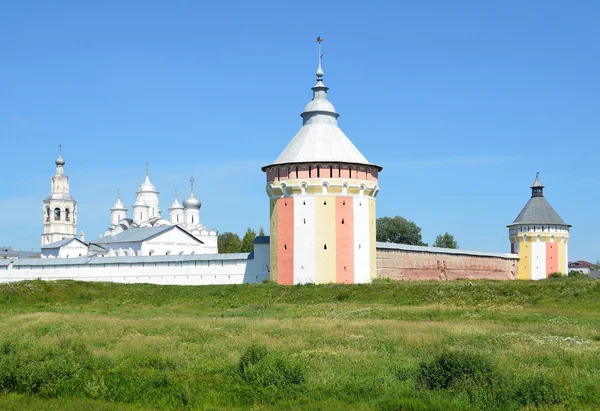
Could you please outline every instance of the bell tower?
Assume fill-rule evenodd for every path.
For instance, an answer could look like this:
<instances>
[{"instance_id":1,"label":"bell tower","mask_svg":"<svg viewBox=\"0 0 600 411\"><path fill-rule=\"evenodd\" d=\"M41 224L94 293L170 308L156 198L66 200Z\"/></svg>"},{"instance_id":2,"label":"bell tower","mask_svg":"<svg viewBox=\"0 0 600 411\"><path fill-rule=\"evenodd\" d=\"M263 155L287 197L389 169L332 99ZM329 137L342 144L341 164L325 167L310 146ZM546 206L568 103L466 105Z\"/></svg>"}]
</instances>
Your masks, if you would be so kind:
<instances>
[{"instance_id":1,"label":"bell tower","mask_svg":"<svg viewBox=\"0 0 600 411\"><path fill-rule=\"evenodd\" d=\"M44 227L41 242L42 246L68 238L75 238L77 234L77 203L69 192L69 178L64 172L65 161L62 156L62 145L59 145L59 157L55 160L56 170L55 174L51 179L51 194L43 200L43 221Z\"/></svg>"}]
</instances>

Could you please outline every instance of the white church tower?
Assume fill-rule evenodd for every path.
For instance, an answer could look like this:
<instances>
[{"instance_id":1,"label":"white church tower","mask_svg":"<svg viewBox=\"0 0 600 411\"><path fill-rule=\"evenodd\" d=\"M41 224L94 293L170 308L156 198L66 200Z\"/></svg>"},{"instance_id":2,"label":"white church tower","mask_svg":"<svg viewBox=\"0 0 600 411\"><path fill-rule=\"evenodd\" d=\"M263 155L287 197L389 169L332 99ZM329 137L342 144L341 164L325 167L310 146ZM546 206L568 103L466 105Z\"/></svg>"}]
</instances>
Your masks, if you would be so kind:
<instances>
[{"instance_id":1,"label":"white church tower","mask_svg":"<svg viewBox=\"0 0 600 411\"><path fill-rule=\"evenodd\" d=\"M64 173L64 169L65 161L62 157L62 145L59 145L59 155L55 162L56 166L56 173L51 179L51 194L43 200L43 215L44 227L41 244L43 246L68 238L75 238L77 234L77 203L69 193L69 178Z\"/></svg>"}]
</instances>

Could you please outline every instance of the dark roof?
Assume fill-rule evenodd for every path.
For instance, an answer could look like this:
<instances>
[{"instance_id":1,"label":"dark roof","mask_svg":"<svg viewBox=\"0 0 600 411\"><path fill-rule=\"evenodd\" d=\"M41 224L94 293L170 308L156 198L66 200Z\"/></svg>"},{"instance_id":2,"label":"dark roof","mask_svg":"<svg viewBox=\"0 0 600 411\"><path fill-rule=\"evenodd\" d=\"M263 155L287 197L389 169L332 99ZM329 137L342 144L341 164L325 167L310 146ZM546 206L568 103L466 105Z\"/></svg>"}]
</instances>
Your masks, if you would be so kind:
<instances>
[{"instance_id":1,"label":"dark roof","mask_svg":"<svg viewBox=\"0 0 600 411\"><path fill-rule=\"evenodd\" d=\"M255 244L269 244L270 242L270 236L256 236L253 242Z\"/></svg>"},{"instance_id":2,"label":"dark roof","mask_svg":"<svg viewBox=\"0 0 600 411\"><path fill-rule=\"evenodd\" d=\"M101 245L104 244L133 242L139 242L151 239L152 238L163 233L174 229L178 229L187 234L203 245L203 242L182 228L176 225L170 226L147 227L135 228L130 228L118 234L110 236L106 236L95 240L92 243Z\"/></svg>"},{"instance_id":3,"label":"dark roof","mask_svg":"<svg viewBox=\"0 0 600 411\"><path fill-rule=\"evenodd\" d=\"M554 225L571 226L565 222L562 219L550 205L544 197L541 196L531 197L530 199L517 217L509 226L525 224L535 224Z\"/></svg>"},{"instance_id":4,"label":"dark roof","mask_svg":"<svg viewBox=\"0 0 600 411\"><path fill-rule=\"evenodd\" d=\"M588 262L584 260L579 260L577 261L568 263L569 268L576 267L595 267L595 264Z\"/></svg>"},{"instance_id":5,"label":"dark roof","mask_svg":"<svg viewBox=\"0 0 600 411\"><path fill-rule=\"evenodd\" d=\"M384 242L376 242L376 248L379 249L394 250L429 253L442 254L464 255L471 256L492 257L510 259L517 259L519 258L517 254L474 251L459 249L452 249L436 247L410 245Z\"/></svg>"},{"instance_id":6,"label":"dark roof","mask_svg":"<svg viewBox=\"0 0 600 411\"><path fill-rule=\"evenodd\" d=\"M50 243L46 245L41 247L43 249L53 249L60 248L69 244L74 241L76 241L86 246L88 245L84 242L76 238L65 238L65 239L52 243Z\"/></svg>"}]
</instances>

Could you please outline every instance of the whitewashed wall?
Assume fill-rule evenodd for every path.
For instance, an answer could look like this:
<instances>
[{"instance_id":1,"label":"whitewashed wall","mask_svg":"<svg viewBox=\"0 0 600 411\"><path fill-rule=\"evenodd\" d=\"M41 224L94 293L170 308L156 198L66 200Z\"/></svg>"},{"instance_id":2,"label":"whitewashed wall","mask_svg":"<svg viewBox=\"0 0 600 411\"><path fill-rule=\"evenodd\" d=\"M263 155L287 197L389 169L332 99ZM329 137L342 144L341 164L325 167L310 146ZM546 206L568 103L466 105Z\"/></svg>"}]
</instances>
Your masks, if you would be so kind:
<instances>
[{"instance_id":1,"label":"whitewashed wall","mask_svg":"<svg viewBox=\"0 0 600 411\"><path fill-rule=\"evenodd\" d=\"M7 282L38 279L45 280L61 280L66 279L84 281L101 281L106 282L193 285L228 284L259 283L269 278L269 243L264 244L255 244L255 251L251 254L223 254L175 256L97 257L42 259L29 259L0 262L0 282Z\"/></svg>"}]
</instances>

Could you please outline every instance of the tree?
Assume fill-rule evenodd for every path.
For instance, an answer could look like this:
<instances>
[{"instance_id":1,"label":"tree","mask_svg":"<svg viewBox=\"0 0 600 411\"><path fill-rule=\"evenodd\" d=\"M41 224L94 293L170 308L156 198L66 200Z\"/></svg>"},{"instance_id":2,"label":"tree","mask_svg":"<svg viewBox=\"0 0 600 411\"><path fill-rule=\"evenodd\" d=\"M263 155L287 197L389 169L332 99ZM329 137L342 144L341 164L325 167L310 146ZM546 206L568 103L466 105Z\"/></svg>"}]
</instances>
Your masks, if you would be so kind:
<instances>
[{"instance_id":1,"label":"tree","mask_svg":"<svg viewBox=\"0 0 600 411\"><path fill-rule=\"evenodd\" d=\"M249 253L253 251L254 248L253 243L256 236L256 231L250 228L248 228L246 232L241 241L241 252L245 253Z\"/></svg>"},{"instance_id":2,"label":"tree","mask_svg":"<svg viewBox=\"0 0 600 411\"><path fill-rule=\"evenodd\" d=\"M241 252L242 243L238 235L234 233L230 232L224 232L226 233L219 234L217 240L219 253L237 253Z\"/></svg>"},{"instance_id":3,"label":"tree","mask_svg":"<svg viewBox=\"0 0 600 411\"><path fill-rule=\"evenodd\" d=\"M421 228L416 225L413 221L410 221L400 216L394 217L383 217L376 220L376 241L413 245L422 245L426 246L427 244L422 242Z\"/></svg>"},{"instance_id":4,"label":"tree","mask_svg":"<svg viewBox=\"0 0 600 411\"><path fill-rule=\"evenodd\" d=\"M260 228L259 226L258 236L264 236L266 235L264 230L262 226Z\"/></svg>"},{"instance_id":5,"label":"tree","mask_svg":"<svg viewBox=\"0 0 600 411\"><path fill-rule=\"evenodd\" d=\"M454 249L458 249L459 247L453 236L447 232L446 233L438 235L436 238L434 244L433 242L433 247L448 248Z\"/></svg>"}]
</instances>

